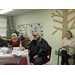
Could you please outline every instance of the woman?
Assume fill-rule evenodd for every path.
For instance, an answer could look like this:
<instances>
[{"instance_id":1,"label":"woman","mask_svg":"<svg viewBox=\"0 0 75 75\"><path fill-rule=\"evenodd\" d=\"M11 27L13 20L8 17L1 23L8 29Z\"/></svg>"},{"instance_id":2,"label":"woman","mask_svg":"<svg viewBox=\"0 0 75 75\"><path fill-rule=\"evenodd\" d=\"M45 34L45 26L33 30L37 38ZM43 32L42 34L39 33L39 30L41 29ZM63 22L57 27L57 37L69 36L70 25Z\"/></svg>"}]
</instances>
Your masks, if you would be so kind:
<instances>
[{"instance_id":1,"label":"woman","mask_svg":"<svg viewBox=\"0 0 75 75\"><path fill-rule=\"evenodd\" d=\"M10 41L10 45L12 45L14 47L19 47L20 41L17 37L17 35L18 34L14 33L12 35L12 40Z\"/></svg>"},{"instance_id":2,"label":"woman","mask_svg":"<svg viewBox=\"0 0 75 75\"><path fill-rule=\"evenodd\" d=\"M63 66L65 62L66 65L69 65L68 60L68 58L74 54L75 43L75 39L74 39L72 34L71 31L67 31L66 34L66 38L63 39L62 44L62 52L61 50L62 55L62 59L61 63Z\"/></svg>"},{"instance_id":3,"label":"woman","mask_svg":"<svg viewBox=\"0 0 75 75\"><path fill-rule=\"evenodd\" d=\"M1 38L1 35L0 38L0 47L6 47L6 45L5 41Z\"/></svg>"}]
</instances>

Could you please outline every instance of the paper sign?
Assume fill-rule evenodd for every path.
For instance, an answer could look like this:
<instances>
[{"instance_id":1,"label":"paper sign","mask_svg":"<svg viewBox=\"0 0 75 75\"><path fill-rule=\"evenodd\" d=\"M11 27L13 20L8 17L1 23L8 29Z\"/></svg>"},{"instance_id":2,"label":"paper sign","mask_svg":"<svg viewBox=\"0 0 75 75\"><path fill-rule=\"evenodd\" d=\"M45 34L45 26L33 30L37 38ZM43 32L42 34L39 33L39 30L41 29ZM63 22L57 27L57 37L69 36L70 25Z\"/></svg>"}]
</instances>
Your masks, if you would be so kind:
<instances>
[{"instance_id":1,"label":"paper sign","mask_svg":"<svg viewBox=\"0 0 75 75\"><path fill-rule=\"evenodd\" d=\"M21 34L25 35L26 33L27 35L27 24L22 24L24 25L17 25L17 29L20 33Z\"/></svg>"},{"instance_id":2,"label":"paper sign","mask_svg":"<svg viewBox=\"0 0 75 75\"><path fill-rule=\"evenodd\" d=\"M34 31L35 32L38 32L39 33L42 38L43 36L43 22L39 23L28 24L30 29L29 30L29 36L33 36ZM40 34L40 33L41 33L42 34Z\"/></svg>"}]
</instances>

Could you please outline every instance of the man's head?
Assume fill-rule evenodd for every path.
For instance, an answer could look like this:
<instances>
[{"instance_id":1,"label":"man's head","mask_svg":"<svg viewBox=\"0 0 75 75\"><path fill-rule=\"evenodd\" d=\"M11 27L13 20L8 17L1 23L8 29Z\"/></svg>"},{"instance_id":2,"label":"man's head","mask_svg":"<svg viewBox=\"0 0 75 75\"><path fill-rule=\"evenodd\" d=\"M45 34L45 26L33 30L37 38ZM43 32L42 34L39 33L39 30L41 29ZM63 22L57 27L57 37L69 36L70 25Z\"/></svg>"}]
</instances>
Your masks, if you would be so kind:
<instances>
[{"instance_id":1,"label":"man's head","mask_svg":"<svg viewBox=\"0 0 75 75\"><path fill-rule=\"evenodd\" d=\"M40 36L38 32L34 32L33 37L34 35L34 40L36 40L40 38Z\"/></svg>"}]
</instances>

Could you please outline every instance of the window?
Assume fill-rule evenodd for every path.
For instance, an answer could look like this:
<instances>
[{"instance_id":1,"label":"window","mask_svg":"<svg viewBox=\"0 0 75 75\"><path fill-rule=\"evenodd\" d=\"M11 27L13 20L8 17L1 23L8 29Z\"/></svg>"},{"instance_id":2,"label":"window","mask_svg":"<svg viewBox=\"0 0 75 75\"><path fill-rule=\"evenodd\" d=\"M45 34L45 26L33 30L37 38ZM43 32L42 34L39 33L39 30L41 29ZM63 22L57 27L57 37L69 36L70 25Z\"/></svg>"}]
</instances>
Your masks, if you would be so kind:
<instances>
[{"instance_id":1,"label":"window","mask_svg":"<svg viewBox=\"0 0 75 75\"><path fill-rule=\"evenodd\" d=\"M3 37L7 36L6 35L6 29L7 25L6 27L7 22L6 19L0 19L0 35Z\"/></svg>"}]
</instances>

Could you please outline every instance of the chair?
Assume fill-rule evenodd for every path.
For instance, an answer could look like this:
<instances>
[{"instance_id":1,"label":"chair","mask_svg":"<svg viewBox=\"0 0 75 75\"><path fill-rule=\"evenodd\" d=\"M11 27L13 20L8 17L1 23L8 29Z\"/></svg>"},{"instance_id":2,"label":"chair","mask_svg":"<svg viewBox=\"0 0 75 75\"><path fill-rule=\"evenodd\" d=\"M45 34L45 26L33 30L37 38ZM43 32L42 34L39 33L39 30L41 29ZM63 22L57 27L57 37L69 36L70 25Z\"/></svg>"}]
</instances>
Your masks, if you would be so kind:
<instances>
[{"instance_id":1,"label":"chair","mask_svg":"<svg viewBox=\"0 0 75 75\"><path fill-rule=\"evenodd\" d=\"M6 63L3 65L27 65L27 61L26 57L22 57L19 63Z\"/></svg>"},{"instance_id":2,"label":"chair","mask_svg":"<svg viewBox=\"0 0 75 75\"><path fill-rule=\"evenodd\" d=\"M62 56L61 52L59 51L63 48L59 48L58 53L58 58L57 65L59 65L59 56ZM67 59L73 59L73 66L75 62L75 53L74 51L74 55L73 55Z\"/></svg>"},{"instance_id":3,"label":"chair","mask_svg":"<svg viewBox=\"0 0 75 75\"><path fill-rule=\"evenodd\" d=\"M43 63L44 64L50 61L51 55L51 50L52 50L51 46L49 46L49 50L47 54L46 53L46 57ZM32 62L33 64L35 60L32 60ZM48 56L50 57L47 57Z\"/></svg>"},{"instance_id":4,"label":"chair","mask_svg":"<svg viewBox=\"0 0 75 75\"><path fill-rule=\"evenodd\" d=\"M23 41L22 44L23 48L25 46Z\"/></svg>"}]
</instances>

